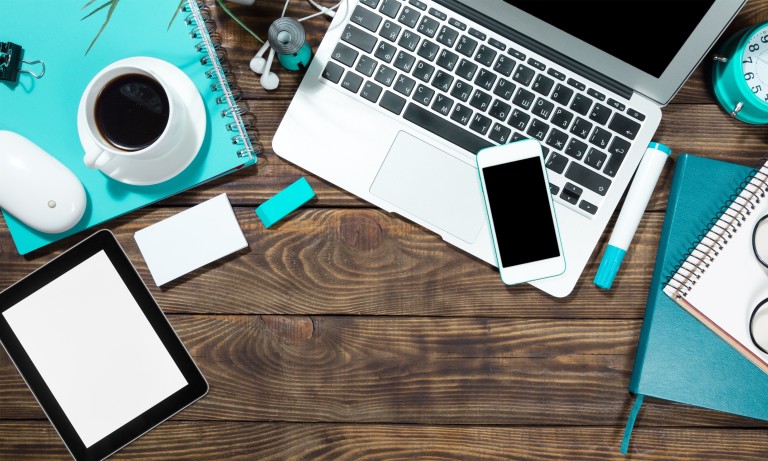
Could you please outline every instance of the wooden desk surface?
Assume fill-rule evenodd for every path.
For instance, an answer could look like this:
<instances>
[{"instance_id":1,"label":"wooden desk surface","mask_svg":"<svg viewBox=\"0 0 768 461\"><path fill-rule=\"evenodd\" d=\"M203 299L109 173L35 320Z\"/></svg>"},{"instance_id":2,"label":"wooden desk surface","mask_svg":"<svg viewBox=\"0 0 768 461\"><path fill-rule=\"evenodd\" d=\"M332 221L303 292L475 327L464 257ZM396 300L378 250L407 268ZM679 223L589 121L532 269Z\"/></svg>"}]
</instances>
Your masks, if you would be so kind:
<instances>
[{"instance_id":1,"label":"wooden desk surface","mask_svg":"<svg viewBox=\"0 0 768 461\"><path fill-rule=\"evenodd\" d=\"M768 423L648 398L638 419L628 459L617 453L633 397L627 391L673 168L668 164L612 291L601 291L591 284L607 237L602 240L572 295L560 301L527 286L506 288L493 268L442 242L440 238L414 224L381 211L276 157L269 144L301 76L280 69L281 87L271 94L262 90L247 64L259 45L210 1L230 61L251 108L258 113L260 137L267 152L256 166L109 223L212 386L208 396L121 451L114 459L289 459L293 460L444 459L520 459L765 460L768 456ZM132 237L136 231L222 192L228 193L251 247L192 274L161 290L154 286ZM735 122L714 104L700 67L667 108L655 139L675 150L753 166L768 150L768 129ZM69 455L4 351L0 356L0 456L4 459L66 459ZM308 177L319 198L273 229L265 230L252 209L304 174ZM4 223L0 223L0 289L11 284L80 240L75 236L24 258L17 254ZM282 0L258 0L256 6L232 8L257 32L265 36L268 25L282 10ZM768 18L768 0L750 0L726 34ZM306 23L312 45L318 44L327 21L320 17ZM293 0L288 15L303 16L312 12L304 0Z\"/></svg>"}]
</instances>

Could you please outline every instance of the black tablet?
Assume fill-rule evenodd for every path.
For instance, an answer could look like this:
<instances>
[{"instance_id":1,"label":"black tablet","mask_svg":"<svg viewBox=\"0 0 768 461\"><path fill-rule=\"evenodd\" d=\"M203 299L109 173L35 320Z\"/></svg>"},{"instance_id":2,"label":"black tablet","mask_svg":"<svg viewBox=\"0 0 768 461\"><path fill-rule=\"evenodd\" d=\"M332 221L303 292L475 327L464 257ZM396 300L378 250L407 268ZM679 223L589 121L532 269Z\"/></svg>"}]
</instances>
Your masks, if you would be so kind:
<instances>
[{"instance_id":1,"label":"black tablet","mask_svg":"<svg viewBox=\"0 0 768 461\"><path fill-rule=\"evenodd\" d=\"M111 232L100 231L12 286L0 294L0 340L55 428L76 460L101 460L203 396L208 391L208 385L152 296Z\"/></svg>"}]
</instances>

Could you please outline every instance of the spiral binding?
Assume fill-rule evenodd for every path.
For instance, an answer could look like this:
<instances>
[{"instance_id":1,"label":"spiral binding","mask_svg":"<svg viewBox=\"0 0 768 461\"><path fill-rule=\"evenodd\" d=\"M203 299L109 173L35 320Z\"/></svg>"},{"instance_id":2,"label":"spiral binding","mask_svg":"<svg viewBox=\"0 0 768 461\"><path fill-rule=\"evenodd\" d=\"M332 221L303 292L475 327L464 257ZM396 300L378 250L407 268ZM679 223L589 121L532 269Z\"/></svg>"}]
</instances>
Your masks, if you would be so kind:
<instances>
[{"instance_id":1,"label":"spiral binding","mask_svg":"<svg viewBox=\"0 0 768 461\"><path fill-rule=\"evenodd\" d=\"M216 24L210 11L202 0L188 0L181 8L182 13L186 13L184 20L185 24L191 27L190 32L190 37L197 41L194 47L196 51L204 55L200 59L201 65L211 67L205 71L205 77L215 81L209 86L212 92L222 93L215 98L215 103L223 106L219 113L221 117L233 119L226 126L227 130L233 132L232 141L233 145L243 146L237 152L238 157L254 161L256 156L261 150L256 130L255 116L251 113L246 103L243 99L241 90L237 87L235 77L228 62L226 52L221 45L221 41L216 31Z\"/></svg>"},{"instance_id":2,"label":"spiral binding","mask_svg":"<svg viewBox=\"0 0 768 461\"><path fill-rule=\"evenodd\" d=\"M693 287L735 235L748 226L742 226L750 217L758 204L765 198L768 191L768 156L762 165L751 170L745 179L740 183L736 193L730 195L724 204L720 207L716 216L712 218L697 236L698 243L686 249L685 257L678 262L671 274L667 275L665 283L675 291L674 295L679 298L684 298L689 294Z\"/></svg>"}]
</instances>

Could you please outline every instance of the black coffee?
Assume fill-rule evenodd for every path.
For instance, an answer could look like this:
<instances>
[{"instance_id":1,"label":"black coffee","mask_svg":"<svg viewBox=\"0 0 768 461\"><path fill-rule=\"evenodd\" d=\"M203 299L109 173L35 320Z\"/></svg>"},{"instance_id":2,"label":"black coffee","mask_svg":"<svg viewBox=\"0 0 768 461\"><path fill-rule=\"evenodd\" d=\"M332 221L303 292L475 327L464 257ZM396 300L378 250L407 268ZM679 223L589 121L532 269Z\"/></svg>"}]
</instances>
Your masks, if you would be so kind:
<instances>
[{"instance_id":1,"label":"black coffee","mask_svg":"<svg viewBox=\"0 0 768 461\"><path fill-rule=\"evenodd\" d=\"M127 74L116 78L106 84L97 98L95 106L95 117L98 129L106 140L118 148L130 151L140 150L151 145L161 136L165 129L169 118L169 102L167 94L159 82L150 77L140 74Z\"/></svg>"}]
</instances>

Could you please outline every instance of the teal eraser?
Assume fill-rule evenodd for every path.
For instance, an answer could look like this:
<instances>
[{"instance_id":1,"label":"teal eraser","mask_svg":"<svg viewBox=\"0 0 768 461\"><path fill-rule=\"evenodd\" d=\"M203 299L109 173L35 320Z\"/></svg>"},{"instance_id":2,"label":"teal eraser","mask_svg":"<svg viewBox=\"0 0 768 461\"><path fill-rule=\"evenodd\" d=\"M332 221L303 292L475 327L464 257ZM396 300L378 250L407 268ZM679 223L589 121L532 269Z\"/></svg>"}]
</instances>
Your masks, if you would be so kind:
<instances>
[{"instance_id":1,"label":"teal eraser","mask_svg":"<svg viewBox=\"0 0 768 461\"><path fill-rule=\"evenodd\" d=\"M598 270L593 282L599 287L605 289L610 289L620 267L626 253L627 251L612 245L608 245L600 263Z\"/></svg>"},{"instance_id":2,"label":"teal eraser","mask_svg":"<svg viewBox=\"0 0 768 461\"><path fill-rule=\"evenodd\" d=\"M304 177L302 177L255 209L255 212L267 228L279 221L289 214L297 209L315 196L315 192Z\"/></svg>"}]
</instances>

